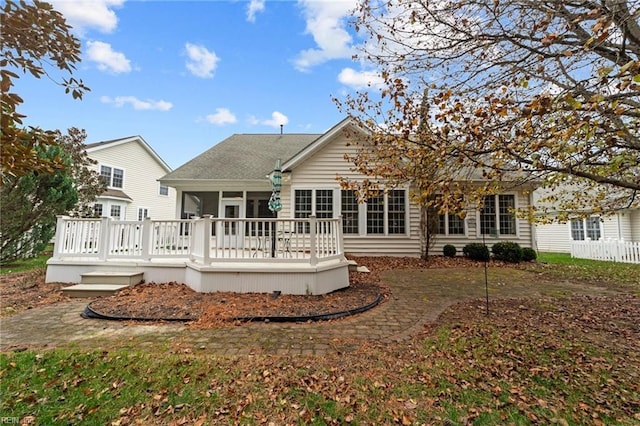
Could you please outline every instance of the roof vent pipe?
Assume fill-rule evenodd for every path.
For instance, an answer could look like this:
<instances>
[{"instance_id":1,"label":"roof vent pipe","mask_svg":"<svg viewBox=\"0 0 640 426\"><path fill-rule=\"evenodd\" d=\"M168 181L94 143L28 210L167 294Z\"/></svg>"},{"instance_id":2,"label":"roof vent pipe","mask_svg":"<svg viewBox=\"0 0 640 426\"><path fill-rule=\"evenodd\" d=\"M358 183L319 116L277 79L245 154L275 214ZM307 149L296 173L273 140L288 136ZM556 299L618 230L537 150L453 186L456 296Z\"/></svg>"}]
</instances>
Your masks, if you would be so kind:
<instances>
[{"instance_id":1,"label":"roof vent pipe","mask_svg":"<svg viewBox=\"0 0 640 426\"><path fill-rule=\"evenodd\" d=\"M283 129L284 125L282 124L280 124L280 133L282 136L283 132Z\"/></svg>"}]
</instances>

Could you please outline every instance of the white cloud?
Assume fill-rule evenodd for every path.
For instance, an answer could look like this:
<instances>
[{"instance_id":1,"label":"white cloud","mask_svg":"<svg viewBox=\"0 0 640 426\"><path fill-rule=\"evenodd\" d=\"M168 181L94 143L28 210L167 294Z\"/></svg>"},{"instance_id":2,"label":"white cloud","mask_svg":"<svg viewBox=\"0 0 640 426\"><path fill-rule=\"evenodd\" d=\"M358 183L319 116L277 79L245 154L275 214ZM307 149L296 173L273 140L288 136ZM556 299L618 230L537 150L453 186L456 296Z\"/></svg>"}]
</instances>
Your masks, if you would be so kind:
<instances>
[{"instance_id":1,"label":"white cloud","mask_svg":"<svg viewBox=\"0 0 640 426\"><path fill-rule=\"evenodd\" d=\"M282 113L278 111L274 111L272 114L270 119L259 119L253 116L249 118L249 124L256 125L263 125L278 128L282 125L287 125L289 121L288 117Z\"/></svg>"},{"instance_id":2,"label":"white cloud","mask_svg":"<svg viewBox=\"0 0 640 426\"><path fill-rule=\"evenodd\" d=\"M359 72L351 68L345 68L338 74L338 81L343 84L357 90L369 87L381 87L384 82L383 78L375 71L361 71Z\"/></svg>"},{"instance_id":3,"label":"white cloud","mask_svg":"<svg viewBox=\"0 0 640 426\"><path fill-rule=\"evenodd\" d=\"M117 27L118 19L115 13L112 9L121 6L125 0L49 0L56 10L62 13L75 32L82 34L89 29L96 29L101 32L108 33L113 31Z\"/></svg>"},{"instance_id":4,"label":"white cloud","mask_svg":"<svg viewBox=\"0 0 640 426\"><path fill-rule=\"evenodd\" d=\"M202 46L189 43L186 43L185 47L189 60L186 64L187 69L195 76L203 78L212 78L219 59L215 53Z\"/></svg>"},{"instance_id":5,"label":"white cloud","mask_svg":"<svg viewBox=\"0 0 640 426\"><path fill-rule=\"evenodd\" d=\"M102 103L112 104L117 107L121 107L127 104L131 105L136 110L151 110L168 111L173 107L172 103L162 100L157 101L153 100L141 100L133 96L120 96L113 98L106 96L102 96L100 99Z\"/></svg>"},{"instance_id":6,"label":"white cloud","mask_svg":"<svg viewBox=\"0 0 640 426\"><path fill-rule=\"evenodd\" d=\"M205 117L207 121L212 124L219 125L232 124L237 122L237 118L229 109L225 108L216 108L215 114L210 114Z\"/></svg>"},{"instance_id":7,"label":"white cloud","mask_svg":"<svg viewBox=\"0 0 640 426\"><path fill-rule=\"evenodd\" d=\"M248 5L247 8L247 21L251 22L255 22L256 14L260 12L263 12L265 8L265 0L251 0Z\"/></svg>"},{"instance_id":8,"label":"white cloud","mask_svg":"<svg viewBox=\"0 0 640 426\"><path fill-rule=\"evenodd\" d=\"M322 1L314 0L299 0L298 4L302 7L306 22L306 32L312 35L318 48L308 49L300 52L293 62L297 70L306 71L312 67L332 59L350 58L354 52L352 45L352 38L348 31L346 18L350 15L350 11L355 8L357 0Z\"/></svg>"},{"instance_id":9,"label":"white cloud","mask_svg":"<svg viewBox=\"0 0 640 426\"><path fill-rule=\"evenodd\" d=\"M131 66L130 62L123 53L114 51L110 44L98 41L89 41L87 44L87 56L89 60L96 62L99 70L115 73L127 73L131 71Z\"/></svg>"}]
</instances>

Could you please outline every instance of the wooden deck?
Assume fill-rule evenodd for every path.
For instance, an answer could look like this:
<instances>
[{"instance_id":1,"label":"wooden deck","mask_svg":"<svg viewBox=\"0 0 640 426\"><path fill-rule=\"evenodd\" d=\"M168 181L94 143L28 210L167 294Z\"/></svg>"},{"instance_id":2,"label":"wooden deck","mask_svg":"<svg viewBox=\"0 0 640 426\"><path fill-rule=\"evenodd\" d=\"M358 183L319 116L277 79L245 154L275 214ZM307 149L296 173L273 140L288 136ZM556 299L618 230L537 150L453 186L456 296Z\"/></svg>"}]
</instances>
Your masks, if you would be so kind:
<instances>
[{"instance_id":1,"label":"wooden deck","mask_svg":"<svg viewBox=\"0 0 640 426\"><path fill-rule=\"evenodd\" d=\"M190 220L154 221L115 221L108 219L83 219L59 217L53 256L48 262L46 282L61 282L80 283L83 274L113 272L143 272L145 282L182 282L201 292L227 291L268 293L279 291L283 294L323 294L348 286L348 263L343 254L341 218L317 220L314 216L307 219L217 219L208 217Z\"/></svg>"}]
</instances>

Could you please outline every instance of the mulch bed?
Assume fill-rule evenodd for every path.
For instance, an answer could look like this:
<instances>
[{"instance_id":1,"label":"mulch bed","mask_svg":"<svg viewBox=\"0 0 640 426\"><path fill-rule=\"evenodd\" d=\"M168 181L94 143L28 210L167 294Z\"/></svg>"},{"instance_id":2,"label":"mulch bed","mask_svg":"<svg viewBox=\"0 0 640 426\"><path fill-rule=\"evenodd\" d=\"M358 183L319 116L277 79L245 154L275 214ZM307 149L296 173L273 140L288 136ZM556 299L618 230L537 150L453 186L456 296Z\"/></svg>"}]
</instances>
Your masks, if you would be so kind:
<instances>
[{"instance_id":1,"label":"mulch bed","mask_svg":"<svg viewBox=\"0 0 640 426\"><path fill-rule=\"evenodd\" d=\"M300 320L315 319L361 308L374 303L380 298L383 292L382 288L375 284L356 283L347 288L324 295L277 295L252 293L244 294L227 292L207 293L198 293L183 284L173 283L148 283L122 290L116 295L97 299L89 305L92 310L102 315L125 319L134 318L138 319L189 320L196 321L196 326L233 320L245 320L270 318L274 320L282 320L288 318Z\"/></svg>"}]
</instances>

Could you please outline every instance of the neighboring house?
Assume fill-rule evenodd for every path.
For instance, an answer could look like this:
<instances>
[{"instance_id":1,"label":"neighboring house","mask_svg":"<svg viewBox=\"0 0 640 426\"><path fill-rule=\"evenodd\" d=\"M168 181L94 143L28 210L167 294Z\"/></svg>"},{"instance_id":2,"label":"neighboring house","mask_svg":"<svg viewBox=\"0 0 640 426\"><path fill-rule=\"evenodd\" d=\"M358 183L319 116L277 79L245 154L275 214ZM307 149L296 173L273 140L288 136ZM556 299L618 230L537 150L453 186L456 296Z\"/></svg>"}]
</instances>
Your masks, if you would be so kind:
<instances>
[{"instance_id":1,"label":"neighboring house","mask_svg":"<svg viewBox=\"0 0 640 426\"><path fill-rule=\"evenodd\" d=\"M636 208L621 211L612 216L602 217L595 215L587 217L574 217L563 223L540 224L536 226L537 250L544 252L571 253L571 241L600 240L619 240L629 242L640 242L640 209Z\"/></svg>"},{"instance_id":2,"label":"neighboring house","mask_svg":"<svg viewBox=\"0 0 640 426\"><path fill-rule=\"evenodd\" d=\"M95 168L105 181L107 188L103 194L98 197L94 205L94 213L100 217L108 217L118 220L142 220L147 217L154 219L170 219L175 217L176 193L174 189L160 183L158 179L172 170L145 141L141 136L133 136L119 139L95 143L87 144L86 151L90 158L97 161Z\"/></svg>"},{"instance_id":3,"label":"neighboring house","mask_svg":"<svg viewBox=\"0 0 640 426\"><path fill-rule=\"evenodd\" d=\"M345 159L345 154L357 152L352 140L347 139L345 130L349 129L351 137L359 131L350 119L345 119L323 134L235 134L160 179L162 184L175 188L177 193L177 213L181 219L209 215L222 218L250 218L273 217L268 205L272 190L269 178L277 160L281 160L283 174L281 195L283 208L279 213L279 218L304 218L314 214L317 218L343 217L344 252L356 255L398 255L419 256L421 252L420 221L420 207L410 201L410 187L397 188L359 205L352 191L341 189L338 178L366 179L352 171L353 165ZM444 244L454 244L460 254L464 245L470 242L486 242L489 246L498 241L515 241L525 247L535 247L533 228L526 220L516 218L511 212L512 208L526 207L531 203L530 188L525 188L529 191L513 190L487 198L484 212L469 210L463 220L454 215L441 215L433 254L441 254Z\"/></svg>"}]
</instances>

